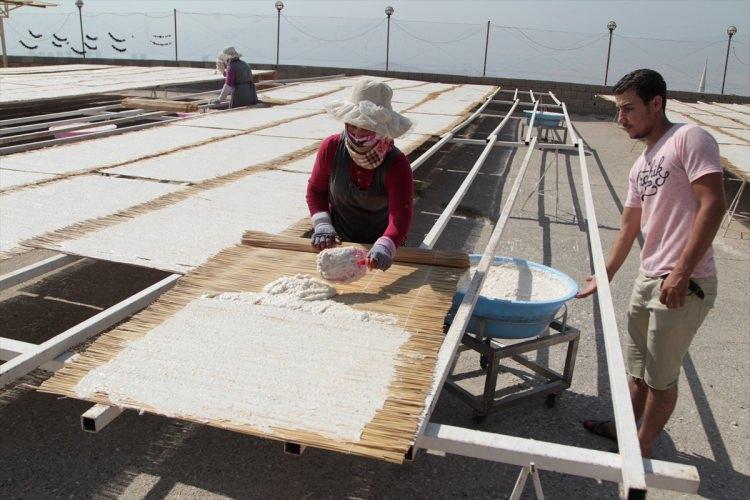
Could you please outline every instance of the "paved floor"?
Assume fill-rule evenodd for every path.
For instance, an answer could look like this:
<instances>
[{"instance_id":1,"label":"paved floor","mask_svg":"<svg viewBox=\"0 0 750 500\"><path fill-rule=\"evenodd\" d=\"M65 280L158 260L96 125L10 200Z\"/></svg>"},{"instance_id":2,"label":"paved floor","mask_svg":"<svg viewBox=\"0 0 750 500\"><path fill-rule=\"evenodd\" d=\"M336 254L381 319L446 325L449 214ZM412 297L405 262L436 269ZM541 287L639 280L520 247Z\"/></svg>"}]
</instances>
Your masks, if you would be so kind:
<instances>
[{"instance_id":1,"label":"paved floor","mask_svg":"<svg viewBox=\"0 0 750 500\"><path fill-rule=\"evenodd\" d=\"M91 404L34 392L28 385L20 384L0 395L0 490L4 498L94 497L153 498L343 497L366 498L399 497L508 497L519 468L449 455L443 458L421 453L416 461L399 466L312 449L297 457L282 454L282 444L159 417L126 412L98 435L86 434L79 429L79 417ZM702 477L700 495L715 498L745 498L750 487L750 393L745 376L750 370L746 316L750 302L750 251L746 227L743 241L736 230L715 242L720 283L718 306L707 319L685 361L677 410L655 447L656 458L696 465ZM498 254L518 256L558 268L580 281L591 272L577 155L535 152ZM609 451L610 443L584 432L579 423L582 417L606 417L611 411L602 335L595 299L572 302L569 321L583 331L574 384L551 410L538 399L489 416L478 428L487 431ZM0 295L3 330L38 340L96 312L132 289L159 280L161 273L84 260L44 280ZM576 126L593 153L587 158L605 252L617 232L629 167L642 148L608 121L589 117L575 117ZM482 251L525 153L497 149L493 152L436 248ZM448 154L440 154L417 171L417 215L408 244L418 244L477 157L481 148L454 145ZM616 498L617 485L542 471L541 478L547 498ZM471 410L447 392L442 394L433 421L474 427ZM636 247L613 283L613 296L620 326L638 262ZM539 351L537 360L559 370L565 353L560 347ZM503 387L529 383L517 366L509 366L500 377ZM465 352L456 368L465 377L478 370L478 356ZM498 120L489 118L464 133L482 138ZM674 498L682 495L654 490L653 498ZM22 301L27 307L8 307L7 301ZM515 134L517 123L512 121L506 139ZM28 378L30 385L43 374Z\"/></svg>"}]
</instances>

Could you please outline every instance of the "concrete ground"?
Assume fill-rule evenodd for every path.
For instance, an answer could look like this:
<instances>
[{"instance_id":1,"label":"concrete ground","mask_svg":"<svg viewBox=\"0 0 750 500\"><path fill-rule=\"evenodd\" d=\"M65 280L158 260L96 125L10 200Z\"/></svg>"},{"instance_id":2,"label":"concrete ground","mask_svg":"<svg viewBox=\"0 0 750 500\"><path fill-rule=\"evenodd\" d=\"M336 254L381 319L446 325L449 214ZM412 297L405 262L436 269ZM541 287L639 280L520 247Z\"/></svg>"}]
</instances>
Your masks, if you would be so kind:
<instances>
[{"instance_id":1,"label":"concrete ground","mask_svg":"<svg viewBox=\"0 0 750 500\"><path fill-rule=\"evenodd\" d=\"M381 498L508 497L520 468L456 456L439 457L420 453L415 462L395 465L310 448L299 457L282 454L282 444L161 417L126 412L98 435L81 432L78 418L92 404L35 392L31 387L46 375L38 373L0 395L0 491L4 498L253 498L264 497ZM715 244L720 284L718 304L705 322L684 362L678 406L654 450L656 458L696 465L701 475L700 496L715 498L746 498L750 485L749 419L750 392L744 375L750 371L746 318L750 285L750 252L747 229L736 224L726 237L718 237ZM575 154L535 152L497 254L522 257L557 268L580 281L591 272L578 160ZM608 451L612 444L581 429L580 420L611 415L610 394L597 301L589 299L571 302L569 322L582 330L573 385L550 410L539 398L489 416L477 429ZM162 273L84 259L53 275L0 295L3 335L39 342L160 278ZM643 146L631 140L608 119L573 117L592 154L587 159L605 253L616 233L626 189L627 172ZM482 252L525 152L495 148L436 248ZM480 147L451 146L417 171L417 210L409 245L418 245L478 155ZM547 498L616 498L617 485L543 471L540 478ZM611 286L621 332L631 285L639 264L636 247ZM468 427L475 426L470 407L443 391L432 421ZM479 388L478 355L464 352L455 368L467 388ZM527 387L533 380L517 365L508 365L501 375L499 388ZM562 346L538 351L536 360L559 371L565 355ZM484 137L499 120L488 116L463 134L470 137ZM673 492L651 491L653 498L684 497ZM513 120L503 139L514 137L518 123ZM523 498L533 498L529 483Z\"/></svg>"}]
</instances>

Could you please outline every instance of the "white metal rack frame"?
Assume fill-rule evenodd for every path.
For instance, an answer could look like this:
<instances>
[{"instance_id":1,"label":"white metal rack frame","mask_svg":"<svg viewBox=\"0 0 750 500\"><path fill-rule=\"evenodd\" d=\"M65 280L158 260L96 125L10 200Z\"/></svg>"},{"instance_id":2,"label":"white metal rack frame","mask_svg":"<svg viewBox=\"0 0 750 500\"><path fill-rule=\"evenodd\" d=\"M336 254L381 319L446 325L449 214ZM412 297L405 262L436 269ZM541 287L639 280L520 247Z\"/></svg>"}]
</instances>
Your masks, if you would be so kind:
<instances>
[{"instance_id":1,"label":"white metal rack frame","mask_svg":"<svg viewBox=\"0 0 750 500\"><path fill-rule=\"evenodd\" d=\"M628 395L624 366L611 295L606 276L583 142L575 135L565 104L561 103L572 144L548 145L559 149L578 148L592 261L599 285L599 295L608 370L620 452L612 453L429 422L431 415L454 361L483 284L520 189L521 184L534 151L537 147L537 136L530 137L524 158L491 236L439 352L435 380L410 457L414 457L420 448L439 455L448 453L521 466L522 470L513 495L519 494L529 474L533 477L536 492L542 492L536 470L545 470L619 483L622 498L644 497L647 487L695 493L699 484L697 470L691 466L641 457L633 414ZM39 367L51 370L59 368L68 355L66 351L146 306L175 283L179 276L174 274L38 346L0 337L0 358L10 360L0 367L0 388ZM449 132L412 164L415 170L447 142L486 144L481 157L480 168L491 146L513 147L526 146L523 142L499 142L496 137L519 102L517 89L513 93L512 109L485 141L456 140L453 135L477 116L493 100L494 94L468 119ZM66 264L68 257L58 256L1 277L0 286L7 288ZM96 432L119 415L119 409L97 404L82 416L82 426L87 431ZM431 247L434 243L470 185L470 180L461 186L423 242L424 246ZM290 446L291 452L301 452L303 448Z\"/></svg>"}]
</instances>

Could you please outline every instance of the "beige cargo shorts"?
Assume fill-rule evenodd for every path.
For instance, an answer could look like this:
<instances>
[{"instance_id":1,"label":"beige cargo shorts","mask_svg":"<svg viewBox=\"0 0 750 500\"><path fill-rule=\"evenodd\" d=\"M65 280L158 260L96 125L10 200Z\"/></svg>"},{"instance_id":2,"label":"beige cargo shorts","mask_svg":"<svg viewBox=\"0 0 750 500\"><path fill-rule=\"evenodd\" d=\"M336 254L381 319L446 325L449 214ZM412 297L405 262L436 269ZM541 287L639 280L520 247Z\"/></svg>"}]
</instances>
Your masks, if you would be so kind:
<instances>
[{"instance_id":1,"label":"beige cargo shorts","mask_svg":"<svg viewBox=\"0 0 750 500\"><path fill-rule=\"evenodd\" d=\"M629 373L632 377L644 380L649 387L659 390L664 390L676 385L679 378L683 357L687 352L691 342L715 301L717 290L717 277L699 278L692 278L703 290L705 296L702 300L692 292L688 292L684 305L677 309L669 309L659 301L662 279L645 277L641 272L635 281L628 311L628 339L626 343L626 355Z\"/></svg>"}]
</instances>

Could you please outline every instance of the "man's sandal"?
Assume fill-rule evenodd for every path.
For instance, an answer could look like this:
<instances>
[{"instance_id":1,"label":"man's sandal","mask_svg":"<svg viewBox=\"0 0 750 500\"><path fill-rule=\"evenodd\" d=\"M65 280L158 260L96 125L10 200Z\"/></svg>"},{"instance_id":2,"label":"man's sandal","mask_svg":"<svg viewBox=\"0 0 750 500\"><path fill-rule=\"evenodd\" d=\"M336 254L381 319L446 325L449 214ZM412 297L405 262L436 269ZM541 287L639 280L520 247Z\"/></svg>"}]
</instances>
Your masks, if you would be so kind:
<instances>
[{"instance_id":1,"label":"man's sandal","mask_svg":"<svg viewBox=\"0 0 750 500\"><path fill-rule=\"evenodd\" d=\"M610 420L601 421L599 420L587 420L582 423L584 428L589 432L598 436L603 437L617 443L617 438L616 434L610 431L610 426L613 422Z\"/></svg>"}]
</instances>

